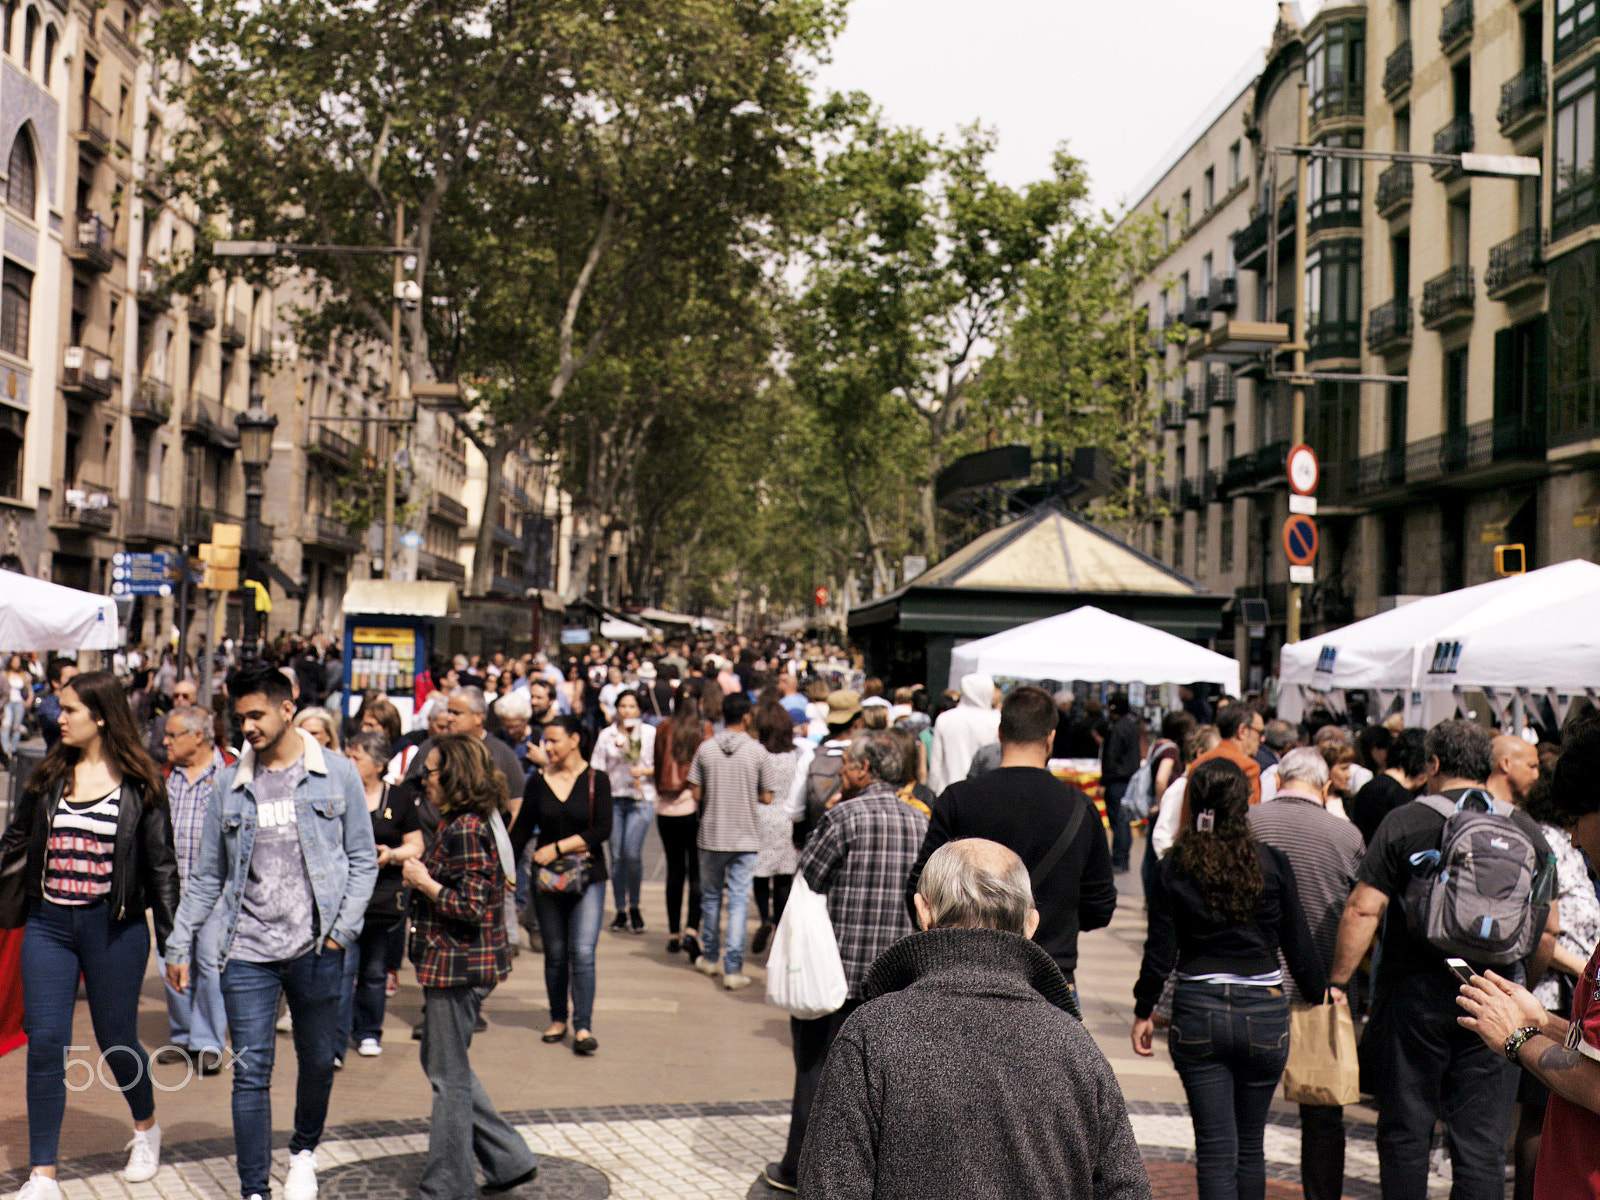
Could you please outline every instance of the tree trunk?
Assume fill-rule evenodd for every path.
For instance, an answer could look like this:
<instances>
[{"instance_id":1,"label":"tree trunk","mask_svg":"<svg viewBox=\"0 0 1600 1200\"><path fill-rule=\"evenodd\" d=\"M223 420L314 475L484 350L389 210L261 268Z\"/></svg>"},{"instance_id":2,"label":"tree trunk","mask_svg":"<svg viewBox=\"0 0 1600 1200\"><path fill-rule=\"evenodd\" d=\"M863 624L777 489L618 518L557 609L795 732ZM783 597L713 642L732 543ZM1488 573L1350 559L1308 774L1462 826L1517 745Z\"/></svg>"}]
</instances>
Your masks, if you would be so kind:
<instances>
[{"instance_id":1,"label":"tree trunk","mask_svg":"<svg viewBox=\"0 0 1600 1200\"><path fill-rule=\"evenodd\" d=\"M494 532L504 464L511 447L506 441L478 446L485 458L485 490L476 538L469 594L482 596L489 591L493 572Z\"/></svg>"}]
</instances>

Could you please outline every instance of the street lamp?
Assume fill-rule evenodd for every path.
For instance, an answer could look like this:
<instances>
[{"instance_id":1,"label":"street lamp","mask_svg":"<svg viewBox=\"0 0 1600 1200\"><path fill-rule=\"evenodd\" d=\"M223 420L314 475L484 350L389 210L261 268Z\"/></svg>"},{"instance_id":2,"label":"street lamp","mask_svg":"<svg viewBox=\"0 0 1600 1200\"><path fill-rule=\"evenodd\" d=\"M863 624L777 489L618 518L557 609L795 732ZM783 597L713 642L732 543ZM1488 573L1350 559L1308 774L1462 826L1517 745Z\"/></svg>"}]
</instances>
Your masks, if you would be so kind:
<instances>
[{"instance_id":1,"label":"street lamp","mask_svg":"<svg viewBox=\"0 0 1600 1200\"><path fill-rule=\"evenodd\" d=\"M245 475L245 581L253 581L259 578L258 564L261 551L261 514L264 491L263 476L271 456L273 436L278 423L277 415L265 412L262 394L258 388L250 394L248 409L235 417L240 436L241 460ZM250 585L243 613L245 653L253 658L259 638L259 621L255 588Z\"/></svg>"}]
</instances>

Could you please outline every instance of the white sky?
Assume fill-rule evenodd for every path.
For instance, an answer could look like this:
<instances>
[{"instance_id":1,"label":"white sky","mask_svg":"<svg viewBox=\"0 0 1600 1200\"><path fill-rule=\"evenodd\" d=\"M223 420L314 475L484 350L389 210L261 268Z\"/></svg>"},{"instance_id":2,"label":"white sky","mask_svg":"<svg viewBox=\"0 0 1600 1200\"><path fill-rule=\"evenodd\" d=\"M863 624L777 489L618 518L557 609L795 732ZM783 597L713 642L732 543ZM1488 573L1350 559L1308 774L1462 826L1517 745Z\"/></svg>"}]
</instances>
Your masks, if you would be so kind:
<instances>
[{"instance_id":1,"label":"white sky","mask_svg":"<svg viewBox=\"0 0 1600 1200\"><path fill-rule=\"evenodd\" d=\"M891 122L949 135L975 119L999 130L999 147L989 163L992 175L1015 187L1047 176L1055 148L1063 141L1088 167L1095 202L1108 207L1137 199L1129 193L1270 38L1278 10L1274 0L927 0L851 0L849 25L834 47L833 62L819 69L817 83L824 90L860 90L871 96Z\"/></svg>"}]
</instances>

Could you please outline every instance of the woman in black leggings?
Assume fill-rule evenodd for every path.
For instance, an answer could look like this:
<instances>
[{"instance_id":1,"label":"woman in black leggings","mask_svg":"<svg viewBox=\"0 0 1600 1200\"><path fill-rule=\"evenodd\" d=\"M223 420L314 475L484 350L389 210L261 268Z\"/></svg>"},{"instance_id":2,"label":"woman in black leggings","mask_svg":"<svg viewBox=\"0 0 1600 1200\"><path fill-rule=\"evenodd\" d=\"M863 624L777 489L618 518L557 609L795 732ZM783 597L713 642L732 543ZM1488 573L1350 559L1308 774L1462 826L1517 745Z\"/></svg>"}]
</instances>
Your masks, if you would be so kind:
<instances>
[{"instance_id":1,"label":"woman in black leggings","mask_svg":"<svg viewBox=\"0 0 1600 1200\"><path fill-rule=\"evenodd\" d=\"M654 779L657 793L655 811L666 862L666 901L669 935L667 951L676 954L681 947L693 962L700 954L698 931L701 907L697 837L699 820L697 805L688 789L687 776L698 745L711 736L711 723L705 719L697 690L686 684L676 692L673 715L656 729ZM686 879L689 887L688 910L684 932L680 938L680 911Z\"/></svg>"}]
</instances>

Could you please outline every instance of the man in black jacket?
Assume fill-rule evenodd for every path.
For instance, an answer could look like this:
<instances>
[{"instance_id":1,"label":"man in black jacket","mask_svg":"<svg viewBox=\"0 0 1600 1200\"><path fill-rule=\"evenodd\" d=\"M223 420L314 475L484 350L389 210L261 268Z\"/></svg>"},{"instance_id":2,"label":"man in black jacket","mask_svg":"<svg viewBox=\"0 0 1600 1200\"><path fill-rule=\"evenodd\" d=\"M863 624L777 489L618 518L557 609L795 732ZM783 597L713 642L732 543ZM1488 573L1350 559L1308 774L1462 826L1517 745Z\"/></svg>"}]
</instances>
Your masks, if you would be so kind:
<instances>
[{"instance_id":1,"label":"man in black jacket","mask_svg":"<svg viewBox=\"0 0 1600 1200\"><path fill-rule=\"evenodd\" d=\"M1041 922L1032 900L1027 869L1017 855L990 840L968 839L945 844L928 859L914 900L921 932L904 937L875 961L862 986L865 1003L846 1020L829 1053L800 1160L799 1192L812 1200L870 1196L875 1200L918 1200L930 1196L1069 1196L1097 1200L1144 1200L1152 1194L1120 1089L1107 1060L1070 1010L1071 990L1050 957L1028 938Z\"/></svg>"},{"instance_id":2,"label":"man in black jacket","mask_svg":"<svg viewBox=\"0 0 1600 1200\"><path fill-rule=\"evenodd\" d=\"M1142 761L1139 719L1132 715L1126 694L1118 692L1111 697L1107 706L1112 722L1101 754L1101 769L1107 813L1112 827L1112 863L1115 871L1120 872L1129 870L1132 836L1129 821L1123 810L1122 801L1132 778L1138 771Z\"/></svg>"},{"instance_id":3,"label":"man in black jacket","mask_svg":"<svg viewBox=\"0 0 1600 1200\"><path fill-rule=\"evenodd\" d=\"M1083 792L1057 779L1046 769L1056 728L1056 710L1052 697L1037 687L1018 687L1007 697L1001 710L1000 733L1002 752L1000 767L977 778L953 782L935 801L926 836L906 886L906 904L915 917L914 899L924 866L939 847L957 838L987 838L1013 850L1036 876L1032 887L1041 918L1035 941L1056 961L1076 999L1074 979L1079 931L1106 927L1114 914L1117 897L1103 826L1091 801ZM1075 828L1052 865L1045 862L1070 825Z\"/></svg>"}]
</instances>

